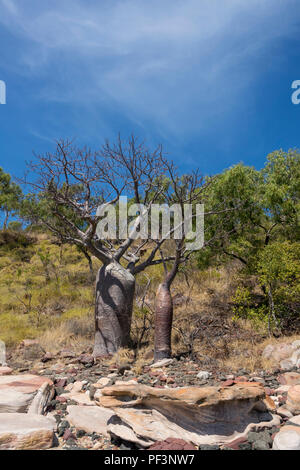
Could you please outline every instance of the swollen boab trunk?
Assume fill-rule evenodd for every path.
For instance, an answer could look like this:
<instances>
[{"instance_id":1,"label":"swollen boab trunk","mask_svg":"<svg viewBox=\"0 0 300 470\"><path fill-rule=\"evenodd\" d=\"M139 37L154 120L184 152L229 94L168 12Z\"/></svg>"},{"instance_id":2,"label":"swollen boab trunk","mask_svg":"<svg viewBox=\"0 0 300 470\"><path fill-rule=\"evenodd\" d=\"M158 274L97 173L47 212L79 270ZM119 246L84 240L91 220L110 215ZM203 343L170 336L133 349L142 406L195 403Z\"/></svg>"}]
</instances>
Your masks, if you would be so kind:
<instances>
[{"instance_id":1,"label":"swollen boab trunk","mask_svg":"<svg viewBox=\"0 0 300 470\"><path fill-rule=\"evenodd\" d=\"M173 304L172 297L170 291L170 286L168 282L164 282L160 284L156 293L155 318L155 339L154 360L157 361L162 359L171 357L171 336L173 316Z\"/></svg>"},{"instance_id":2,"label":"swollen boab trunk","mask_svg":"<svg viewBox=\"0 0 300 470\"><path fill-rule=\"evenodd\" d=\"M127 346L129 341L133 302L135 287L135 280L134 276L117 262L112 262L101 267L98 273L96 281L95 327L96 331L95 336L95 343L93 355L97 357L115 353L119 348Z\"/></svg>"}]
</instances>

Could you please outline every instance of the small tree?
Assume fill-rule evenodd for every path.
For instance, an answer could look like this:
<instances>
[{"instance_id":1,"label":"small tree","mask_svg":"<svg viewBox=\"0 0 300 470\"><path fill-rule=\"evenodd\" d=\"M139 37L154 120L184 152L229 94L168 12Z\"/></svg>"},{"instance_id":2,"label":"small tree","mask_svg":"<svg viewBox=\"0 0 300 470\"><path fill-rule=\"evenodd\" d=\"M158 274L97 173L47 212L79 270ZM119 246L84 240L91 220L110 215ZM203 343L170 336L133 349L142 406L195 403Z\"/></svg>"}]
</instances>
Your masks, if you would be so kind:
<instances>
[{"instance_id":1,"label":"small tree","mask_svg":"<svg viewBox=\"0 0 300 470\"><path fill-rule=\"evenodd\" d=\"M292 243L285 241L283 242L275 242L265 247L259 255L258 266L258 272L260 281L262 285L266 286L269 310L268 311L268 327L270 335L273 326L279 326L281 320L299 314L300 304L300 243Z\"/></svg>"},{"instance_id":2,"label":"small tree","mask_svg":"<svg viewBox=\"0 0 300 470\"><path fill-rule=\"evenodd\" d=\"M4 212L3 230L7 229L7 226L10 215L19 209L22 196L22 192L20 187L18 185L11 181L11 176L4 172L2 168L0 168L0 210Z\"/></svg>"}]
</instances>

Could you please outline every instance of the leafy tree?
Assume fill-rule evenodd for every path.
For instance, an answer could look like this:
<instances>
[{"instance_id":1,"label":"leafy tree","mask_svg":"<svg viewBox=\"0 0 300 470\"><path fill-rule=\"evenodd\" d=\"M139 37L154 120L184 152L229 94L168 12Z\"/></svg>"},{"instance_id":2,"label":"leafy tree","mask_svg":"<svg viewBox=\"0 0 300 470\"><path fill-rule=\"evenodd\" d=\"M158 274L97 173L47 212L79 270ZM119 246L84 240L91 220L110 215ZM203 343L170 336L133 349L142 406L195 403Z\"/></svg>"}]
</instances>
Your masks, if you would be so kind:
<instances>
[{"instance_id":1,"label":"leafy tree","mask_svg":"<svg viewBox=\"0 0 300 470\"><path fill-rule=\"evenodd\" d=\"M268 326L270 332L273 325L279 326L281 320L299 315L300 305L300 242L292 243L288 241L282 242L275 242L265 247L260 253L258 257L258 274L261 285L266 286L269 307L268 316Z\"/></svg>"},{"instance_id":2,"label":"leafy tree","mask_svg":"<svg viewBox=\"0 0 300 470\"><path fill-rule=\"evenodd\" d=\"M11 181L11 177L7 172L6 174L0 166L0 210L4 212L4 216L3 229L6 229L10 215L15 212L20 208L21 199L22 197L22 193L21 189L18 185Z\"/></svg>"}]
</instances>

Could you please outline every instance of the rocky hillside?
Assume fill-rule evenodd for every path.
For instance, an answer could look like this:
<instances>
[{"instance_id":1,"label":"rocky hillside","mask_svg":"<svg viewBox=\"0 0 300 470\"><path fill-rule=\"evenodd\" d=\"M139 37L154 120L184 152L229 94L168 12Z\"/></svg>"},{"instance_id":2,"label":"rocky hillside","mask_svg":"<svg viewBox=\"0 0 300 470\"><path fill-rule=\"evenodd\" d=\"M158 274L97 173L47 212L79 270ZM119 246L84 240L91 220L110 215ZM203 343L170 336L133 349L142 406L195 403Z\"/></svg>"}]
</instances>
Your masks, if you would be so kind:
<instances>
[{"instance_id":1,"label":"rocky hillside","mask_svg":"<svg viewBox=\"0 0 300 470\"><path fill-rule=\"evenodd\" d=\"M37 341L23 341L14 353L8 355L8 366L0 368L0 449L82 449L105 450L146 449L205 450L241 450L300 449L300 338L290 343L279 343L265 347L264 356L272 356L279 362L274 370L258 370L252 373L244 369L238 371L240 375L199 370L199 365L191 359L166 359L154 364L149 361L142 369L140 374L135 373L132 361L121 365L111 360L96 360L86 352L78 356L72 350L63 350L56 355L45 352Z\"/></svg>"}]
</instances>

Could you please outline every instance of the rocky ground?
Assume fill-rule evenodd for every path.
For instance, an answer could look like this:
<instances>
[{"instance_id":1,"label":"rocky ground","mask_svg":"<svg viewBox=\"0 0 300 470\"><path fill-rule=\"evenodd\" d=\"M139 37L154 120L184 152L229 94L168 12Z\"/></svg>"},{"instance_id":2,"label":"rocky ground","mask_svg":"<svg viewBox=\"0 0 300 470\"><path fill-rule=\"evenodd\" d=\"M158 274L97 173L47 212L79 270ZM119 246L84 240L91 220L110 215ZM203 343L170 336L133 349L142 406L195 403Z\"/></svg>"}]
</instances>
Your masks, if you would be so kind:
<instances>
[{"instance_id":1,"label":"rocky ground","mask_svg":"<svg viewBox=\"0 0 300 470\"><path fill-rule=\"evenodd\" d=\"M230 371L202 370L197 363L187 358L167 360L154 364L145 365L141 373L136 376L130 363L118 365L104 359L95 361L88 351L78 356L72 351L63 350L57 355L46 353L36 341L24 341L16 352L7 357L8 366L0 369L0 449L29 448L112 450L141 449L257 450L282 449L300 449L300 340L289 345L284 343L266 349L264 354L277 358L278 367L268 371L258 370L251 374L243 369L232 375ZM186 392L177 390L185 386ZM157 420L157 426L152 425Z\"/></svg>"}]
</instances>

